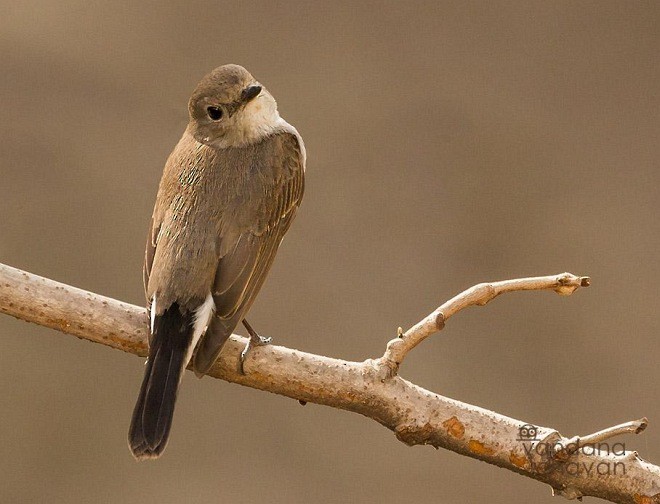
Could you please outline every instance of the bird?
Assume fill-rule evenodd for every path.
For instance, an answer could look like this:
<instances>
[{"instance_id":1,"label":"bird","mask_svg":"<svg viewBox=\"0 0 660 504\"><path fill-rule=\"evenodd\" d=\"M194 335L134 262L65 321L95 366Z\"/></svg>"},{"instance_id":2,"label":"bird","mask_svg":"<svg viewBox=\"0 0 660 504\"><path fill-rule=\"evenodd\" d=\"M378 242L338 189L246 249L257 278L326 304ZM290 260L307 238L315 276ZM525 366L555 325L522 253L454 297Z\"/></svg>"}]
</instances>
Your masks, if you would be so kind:
<instances>
[{"instance_id":1,"label":"bird","mask_svg":"<svg viewBox=\"0 0 660 504\"><path fill-rule=\"evenodd\" d=\"M188 103L189 122L181 138L167 159L159 186L147 239L143 277L149 317L149 350L142 383L132 416L128 439L130 451L137 460L159 458L167 445L180 381L190 361L198 378L208 372L234 328L242 321L250 335L250 341L242 355L243 359L250 345L269 342L254 331L245 318L268 273L282 239L290 226L303 197L306 154L304 143L298 131L280 116L274 97L243 66L228 64L216 68L203 78L195 88Z\"/></svg>"}]
</instances>

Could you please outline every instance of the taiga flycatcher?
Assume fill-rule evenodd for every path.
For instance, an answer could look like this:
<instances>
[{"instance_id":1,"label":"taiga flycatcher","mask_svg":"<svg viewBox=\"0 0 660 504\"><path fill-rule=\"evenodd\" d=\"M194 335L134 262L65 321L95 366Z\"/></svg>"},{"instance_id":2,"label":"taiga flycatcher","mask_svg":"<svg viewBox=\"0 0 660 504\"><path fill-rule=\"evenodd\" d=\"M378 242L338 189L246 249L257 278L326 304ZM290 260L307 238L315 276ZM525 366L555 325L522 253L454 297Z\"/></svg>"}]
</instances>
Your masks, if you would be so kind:
<instances>
[{"instance_id":1,"label":"taiga flycatcher","mask_svg":"<svg viewBox=\"0 0 660 504\"><path fill-rule=\"evenodd\" d=\"M280 117L273 96L240 65L227 65L217 68L201 80L189 101L189 123L181 139L167 160L159 188L147 241L144 271L144 282L150 317L149 355L142 384L129 431L129 447L138 460L159 457L168 441L179 382L192 357L194 372L200 377L209 370L232 331L244 318L262 285L284 235L290 226L303 195L306 150L297 130ZM259 336L244 322L253 339Z\"/></svg>"}]
</instances>

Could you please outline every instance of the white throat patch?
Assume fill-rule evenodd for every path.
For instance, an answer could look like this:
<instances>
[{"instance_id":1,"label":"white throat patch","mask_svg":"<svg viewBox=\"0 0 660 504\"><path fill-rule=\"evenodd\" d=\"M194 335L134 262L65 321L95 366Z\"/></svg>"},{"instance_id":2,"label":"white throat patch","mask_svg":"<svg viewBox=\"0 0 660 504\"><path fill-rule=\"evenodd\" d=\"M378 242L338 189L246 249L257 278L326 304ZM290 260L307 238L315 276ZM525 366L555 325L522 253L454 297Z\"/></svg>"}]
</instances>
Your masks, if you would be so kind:
<instances>
[{"instance_id":1,"label":"white throat patch","mask_svg":"<svg viewBox=\"0 0 660 504\"><path fill-rule=\"evenodd\" d=\"M275 99L264 89L258 96L248 103L242 110L238 112L237 122L231 130L217 144L219 148L240 147L254 143L271 134L277 129L281 127L284 122L278 113L277 106Z\"/></svg>"}]
</instances>

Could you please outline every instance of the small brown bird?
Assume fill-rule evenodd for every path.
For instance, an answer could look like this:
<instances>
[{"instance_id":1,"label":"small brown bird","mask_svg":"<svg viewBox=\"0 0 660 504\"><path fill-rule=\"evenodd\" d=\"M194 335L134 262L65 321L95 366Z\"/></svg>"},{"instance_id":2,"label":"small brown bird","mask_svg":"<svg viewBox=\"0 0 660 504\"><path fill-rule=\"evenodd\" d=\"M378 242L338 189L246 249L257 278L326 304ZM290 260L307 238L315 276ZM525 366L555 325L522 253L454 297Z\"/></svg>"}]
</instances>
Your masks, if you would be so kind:
<instances>
[{"instance_id":1,"label":"small brown bird","mask_svg":"<svg viewBox=\"0 0 660 504\"><path fill-rule=\"evenodd\" d=\"M194 353L193 365L196 375L201 376L210 369L227 339L239 322L243 321L254 343L264 343L244 319L262 285L284 235L289 228L303 196L306 154L302 139L295 128L281 118L273 96L240 65L226 65L215 69L198 84L189 101L189 123L181 139L167 160L159 188L147 241L144 271L144 283L151 321L149 352L143 381L133 415L129 433L129 446L136 459L158 458L165 449L170 431L179 382Z\"/></svg>"}]
</instances>

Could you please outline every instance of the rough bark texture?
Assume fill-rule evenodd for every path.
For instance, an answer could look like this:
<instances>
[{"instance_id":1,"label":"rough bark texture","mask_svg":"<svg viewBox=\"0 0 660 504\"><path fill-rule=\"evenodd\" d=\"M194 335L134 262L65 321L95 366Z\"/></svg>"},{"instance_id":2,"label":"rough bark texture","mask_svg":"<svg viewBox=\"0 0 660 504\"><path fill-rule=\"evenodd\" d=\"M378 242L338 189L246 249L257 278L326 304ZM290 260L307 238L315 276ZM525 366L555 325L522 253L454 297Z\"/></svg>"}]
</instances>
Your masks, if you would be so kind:
<instances>
[{"instance_id":1,"label":"rough bark texture","mask_svg":"<svg viewBox=\"0 0 660 504\"><path fill-rule=\"evenodd\" d=\"M407 353L429 335L441 329L448 318L467 306L482 305L501 293L517 290L553 289L561 294L570 294L579 287L588 285L588 279L567 274L482 284L465 291L443 305L418 324L389 343L383 357L362 362L349 362L273 345L254 348L246 360L244 375L239 372L239 356L246 342L243 337L232 335L209 375L221 379L300 400L325 405L359 413L376 421L394 432L398 439L410 445L429 444L496 465L551 485L555 492L569 498L594 496L620 503L660 503L660 468L644 461L634 452L617 451L615 443L608 443L609 453L592 449L587 443L598 443L624 432L639 432L646 427L646 419L630 422L584 437L565 438L552 428L535 426L474 406L444 397L412 384L397 375L398 367ZM145 309L69 286L0 264L0 312L82 338L144 357L147 352L147 318Z\"/></svg>"}]
</instances>

